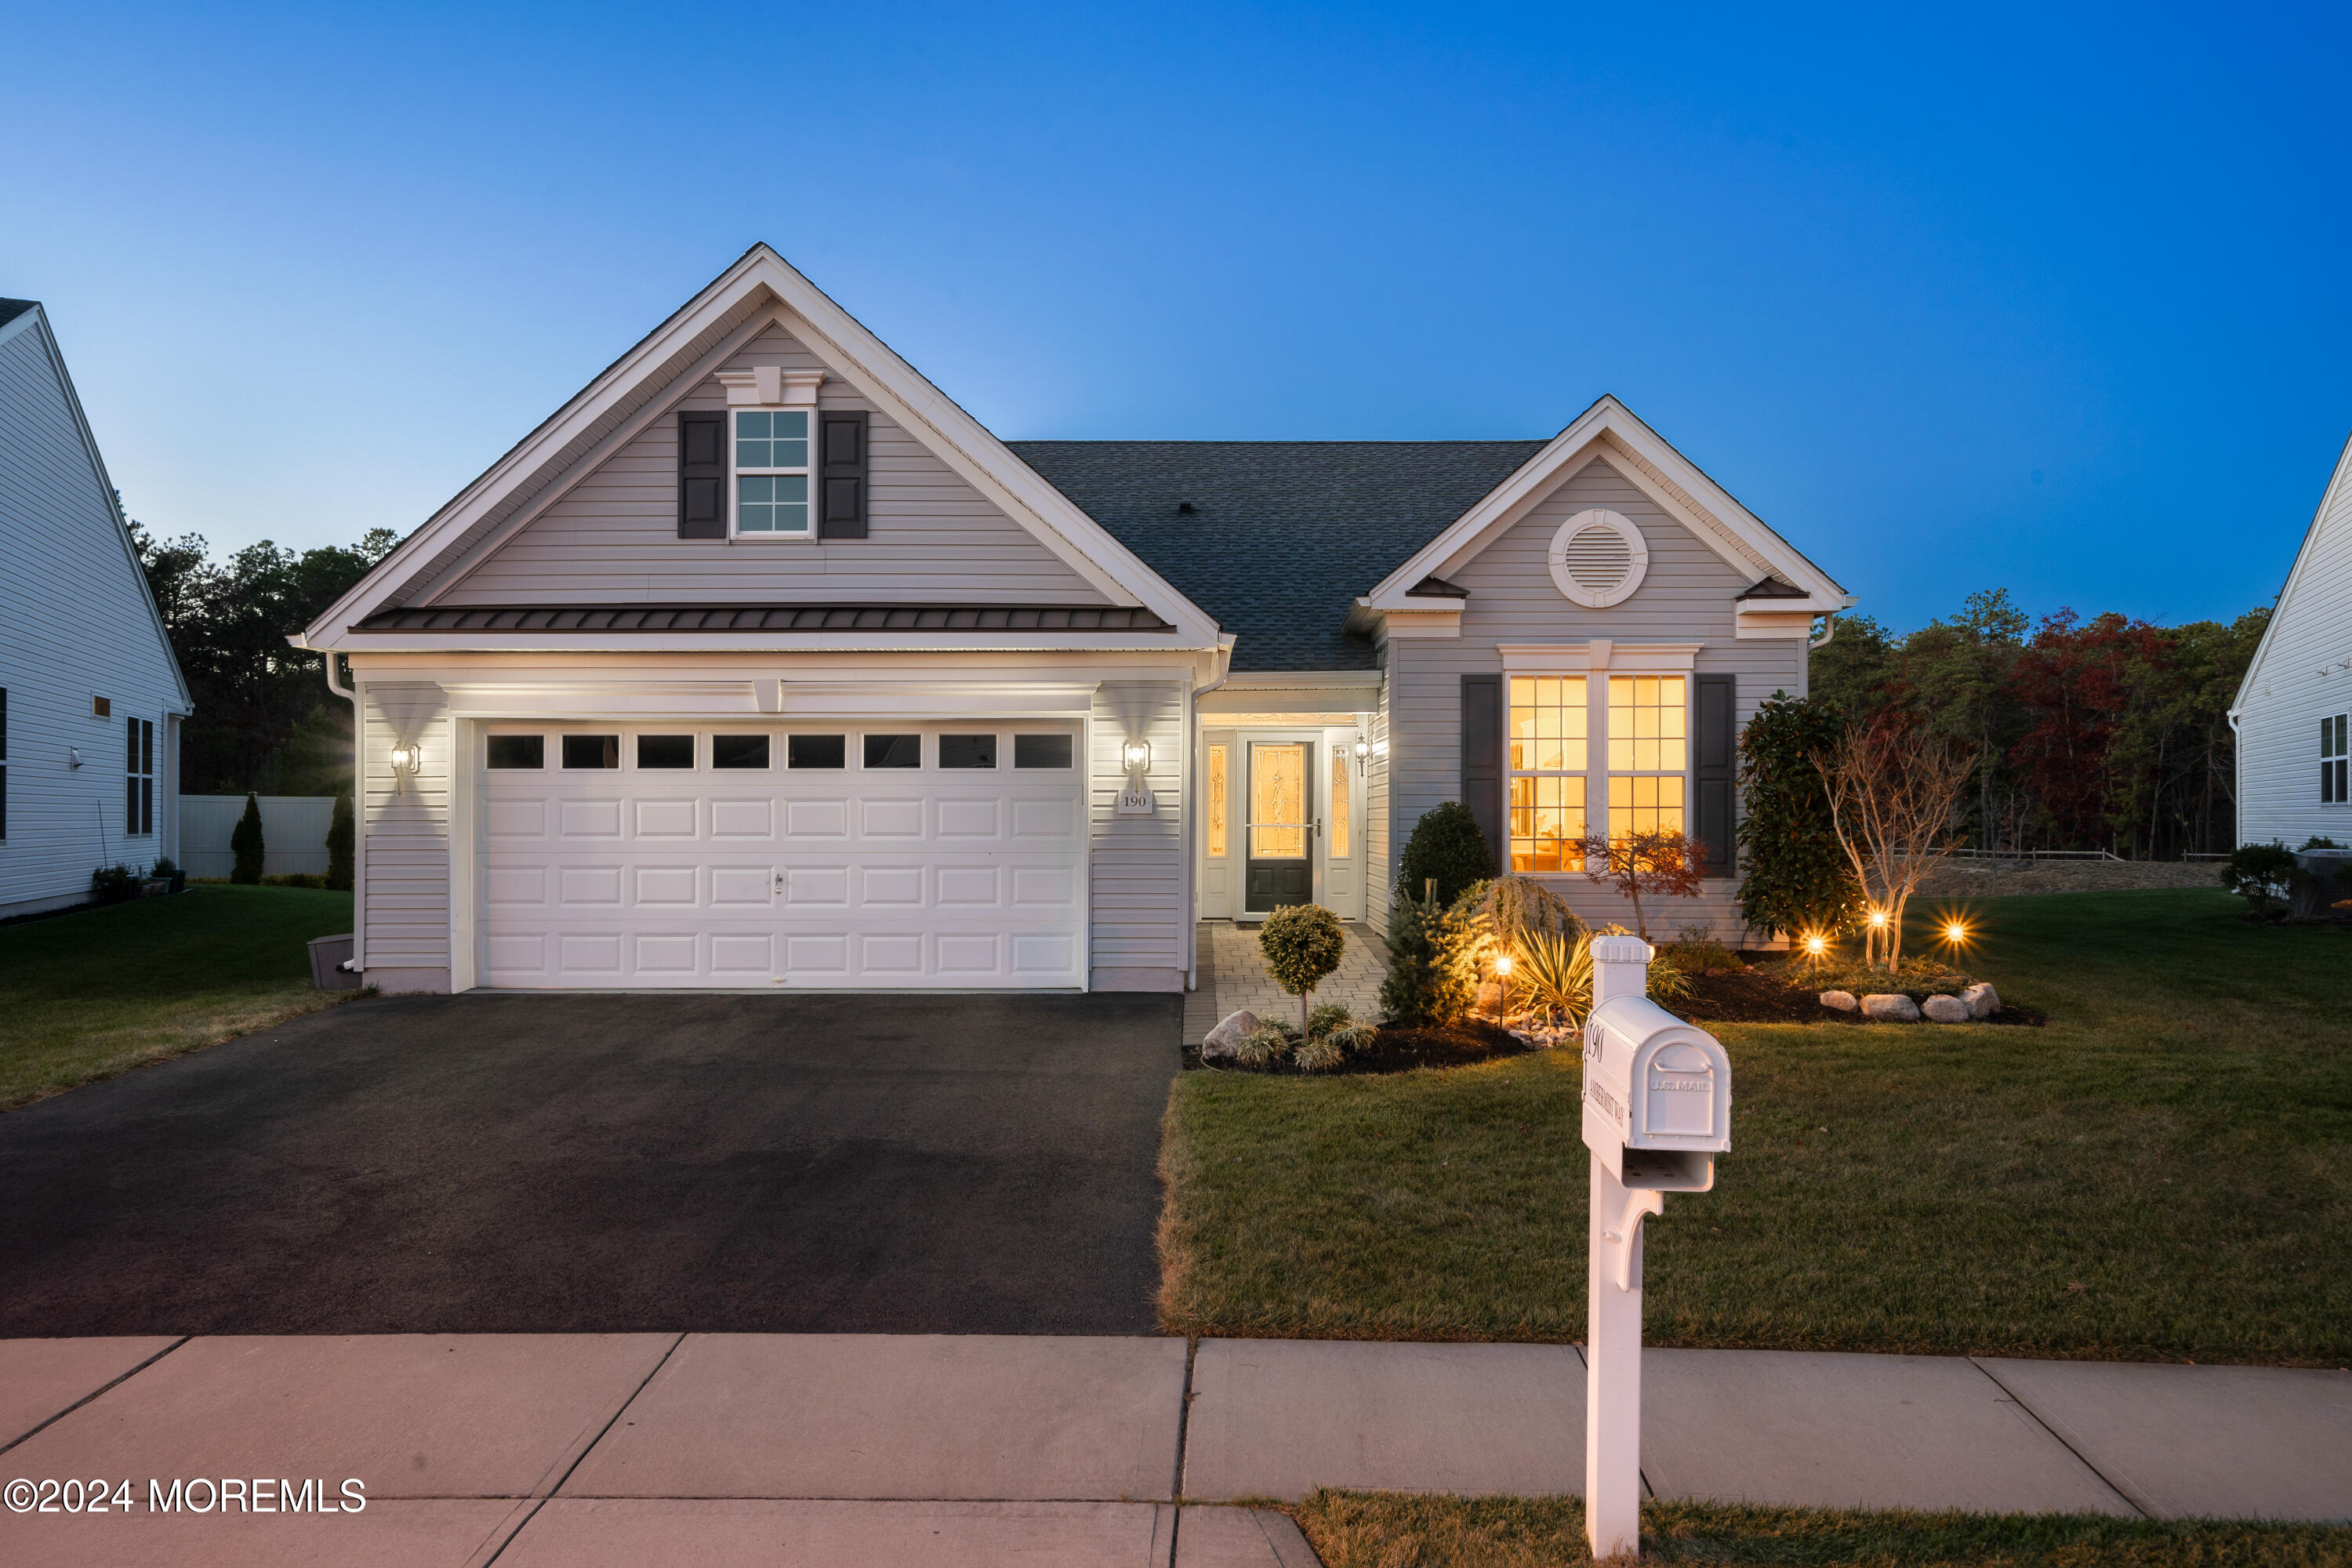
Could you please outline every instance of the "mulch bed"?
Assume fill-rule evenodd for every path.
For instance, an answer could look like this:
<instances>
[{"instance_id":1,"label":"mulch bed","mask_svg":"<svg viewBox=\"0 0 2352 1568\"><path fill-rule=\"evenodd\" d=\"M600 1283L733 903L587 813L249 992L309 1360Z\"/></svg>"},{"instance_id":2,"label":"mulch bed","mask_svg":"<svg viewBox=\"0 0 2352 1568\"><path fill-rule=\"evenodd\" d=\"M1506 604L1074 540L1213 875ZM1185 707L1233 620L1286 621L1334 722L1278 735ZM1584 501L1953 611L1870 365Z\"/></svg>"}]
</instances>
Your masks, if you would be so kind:
<instances>
[{"instance_id":1,"label":"mulch bed","mask_svg":"<svg viewBox=\"0 0 2352 1568\"><path fill-rule=\"evenodd\" d=\"M1387 1074L1423 1068L1453 1068L1524 1053L1531 1047L1500 1026L1475 1017L1453 1024L1424 1027L1381 1027L1370 1047L1349 1056L1342 1064L1324 1073L1309 1074L1286 1062L1269 1068L1249 1068L1228 1062L1208 1067L1205 1070L1251 1072L1278 1076L1334 1077L1353 1074ZM1197 1044L1188 1043L1184 1050L1184 1065L1188 1069L1203 1068Z\"/></svg>"}]
</instances>

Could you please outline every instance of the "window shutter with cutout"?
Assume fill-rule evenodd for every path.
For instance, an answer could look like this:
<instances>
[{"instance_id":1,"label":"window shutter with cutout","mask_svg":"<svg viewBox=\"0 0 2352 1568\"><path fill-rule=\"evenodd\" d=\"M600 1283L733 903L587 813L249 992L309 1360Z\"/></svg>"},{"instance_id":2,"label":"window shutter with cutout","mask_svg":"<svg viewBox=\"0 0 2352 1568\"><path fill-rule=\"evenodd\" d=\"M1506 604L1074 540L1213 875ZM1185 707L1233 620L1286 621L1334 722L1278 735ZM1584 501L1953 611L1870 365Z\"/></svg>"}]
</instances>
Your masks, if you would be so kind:
<instances>
[{"instance_id":1,"label":"window shutter with cutout","mask_svg":"<svg viewBox=\"0 0 2352 1568\"><path fill-rule=\"evenodd\" d=\"M1698 674L1695 678L1694 780L1696 812L1692 835L1705 845L1704 876L1727 879L1735 874L1737 726L1734 675Z\"/></svg>"},{"instance_id":2,"label":"window shutter with cutout","mask_svg":"<svg viewBox=\"0 0 2352 1568\"><path fill-rule=\"evenodd\" d=\"M868 416L864 411L839 410L820 413L819 494L821 506L818 536L826 539L863 539L868 535L867 479Z\"/></svg>"},{"instance_id":3,"label":"window shutter with cutout","mask_svg":"<svg viewBox=\"0 0 2352 1568\"><path fill-rule=\"evenodd\" d=\"M677 417L678 482L679 488L677 537L687 539L723 539L727 536L728 479L727 415L722 411L681 411Z\"/></svg>"}]
</instances>

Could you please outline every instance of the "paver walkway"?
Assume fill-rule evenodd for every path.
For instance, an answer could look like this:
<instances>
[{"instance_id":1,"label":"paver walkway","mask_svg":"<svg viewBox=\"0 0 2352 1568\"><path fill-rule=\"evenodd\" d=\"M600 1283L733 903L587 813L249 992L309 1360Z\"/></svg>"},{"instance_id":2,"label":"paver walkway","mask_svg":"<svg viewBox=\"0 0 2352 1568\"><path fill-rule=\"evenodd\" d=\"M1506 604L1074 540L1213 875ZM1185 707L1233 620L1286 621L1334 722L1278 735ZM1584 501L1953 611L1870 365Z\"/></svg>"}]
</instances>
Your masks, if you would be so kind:
<instances>
[{"instance_id":1,"label":"paver walkway","mask_svg":"<svg viewBox=\"0 0 2352 1568\"><path fill-rule=\"evenodd\" d=\"M1582 1480L1582 1362L1575 1346L1082 1338L657 1333L0 1341L0 1479L128 1481L131 1506L0 1514L0 1562L536 1564L802 1564L1312 1568L1306 1542L1283 1515L1223 1505L1238 1497L1296 1497L1318 1485L1459 1492L1575 1493ZM2352 1373L1723 1351L1649 1351L1645 1363L1644 1477L1654 1494L1815 1505L2337 1520L2352 1519ZM282 1498L342 1500L346 1479L363 1483L364 1512L288 1511ZM181 1485L181 1509L155 1511L149 1481Z\"/></svg>"},{"instance_id":2,"label":"paver walkway","mask_svg":"<svg viewBox=\"0 0 2352 1568\"><path fill-rule=\"evenodd\" d=\"M1264 1016L1270 1013L1297 1021L1299 999L1285 994L1265 972L1257 930L1238 927L1229 921L1205 921L1199 925L1202 968L1201 994L1209 994L1213 981L1213 1005L1210 1026L1236 1009L1246 1008ZM1347 948L1339 969L1317 988L1313 1002L1341 1004L1360 1021L1376 1022L1380 1016L1379 995L1386 967L1385 949L1377 934L1361 922L1346 922ZM1206 1031L1190 1027L1199 1009L1188 1010L1186 1043L1197 1045Z\"/></svg>"}]
</instances>

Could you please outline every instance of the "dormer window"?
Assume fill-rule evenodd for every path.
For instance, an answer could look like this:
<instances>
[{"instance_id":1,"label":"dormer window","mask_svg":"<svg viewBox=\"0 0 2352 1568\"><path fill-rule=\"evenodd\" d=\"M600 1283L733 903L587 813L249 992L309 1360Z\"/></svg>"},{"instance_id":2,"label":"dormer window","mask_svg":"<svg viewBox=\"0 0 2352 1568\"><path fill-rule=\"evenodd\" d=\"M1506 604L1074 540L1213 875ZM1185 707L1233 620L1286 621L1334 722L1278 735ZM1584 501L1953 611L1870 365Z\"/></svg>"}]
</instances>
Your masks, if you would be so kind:
<instances>
[{"instance_id":1,"label":"dormer window","mask_svg":"<svg viewBox=\"0 0 2352 1568\"><path fill-rule=\"evenodd\" d=\"M810 509L812 411L801 408L761 410L732 409L736 533L740 538L814 538Z\"/></svg>"}]
</instances>

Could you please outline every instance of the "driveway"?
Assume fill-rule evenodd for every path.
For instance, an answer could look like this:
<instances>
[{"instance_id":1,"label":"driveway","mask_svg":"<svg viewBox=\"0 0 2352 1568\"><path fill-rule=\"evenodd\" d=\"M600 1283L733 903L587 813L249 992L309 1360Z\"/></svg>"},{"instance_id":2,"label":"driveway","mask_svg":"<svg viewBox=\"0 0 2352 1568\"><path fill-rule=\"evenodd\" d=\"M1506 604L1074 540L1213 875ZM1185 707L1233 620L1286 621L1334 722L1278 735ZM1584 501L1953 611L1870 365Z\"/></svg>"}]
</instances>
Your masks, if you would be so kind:
<instances>
[{"instance_id":1,"label":"driveway","mask_svg":"<svg viewBox=\"0 0 2352 1568\"><path fill-rule=\"evenodd\" d=\"M359 1002L0 1116L0 1336L174 1333L717 1331L1140 1334L1154 1331L1158 1123L1178 1061L1180 998L1172 995L635 995L395 997Z\"/></svg>"}]
</instances>

